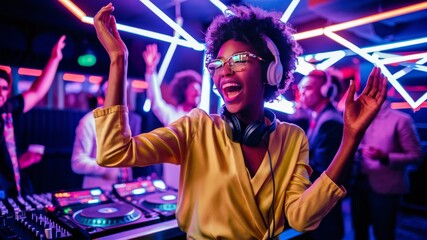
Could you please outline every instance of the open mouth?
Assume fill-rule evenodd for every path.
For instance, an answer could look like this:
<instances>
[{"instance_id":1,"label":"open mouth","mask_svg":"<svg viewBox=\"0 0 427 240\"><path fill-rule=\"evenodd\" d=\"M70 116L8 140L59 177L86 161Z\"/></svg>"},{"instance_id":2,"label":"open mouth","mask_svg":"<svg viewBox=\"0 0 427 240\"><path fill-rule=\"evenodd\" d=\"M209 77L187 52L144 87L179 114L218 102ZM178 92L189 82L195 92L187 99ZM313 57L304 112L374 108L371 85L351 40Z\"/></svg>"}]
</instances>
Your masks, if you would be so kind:
<instances>
[{"instance_id":1,"label":"open mouth","mask_svg":"<svg viewBox=\"0 0 427 240\"><path fill-rule=\"evenodd\" d=\"M234 83L226 83L222 86L222 90L224 94L224 96L228 98L229 99L231 99L235 97L240 94L242 90L242 86L240 84Z\"/></svg>"}]
</instances>

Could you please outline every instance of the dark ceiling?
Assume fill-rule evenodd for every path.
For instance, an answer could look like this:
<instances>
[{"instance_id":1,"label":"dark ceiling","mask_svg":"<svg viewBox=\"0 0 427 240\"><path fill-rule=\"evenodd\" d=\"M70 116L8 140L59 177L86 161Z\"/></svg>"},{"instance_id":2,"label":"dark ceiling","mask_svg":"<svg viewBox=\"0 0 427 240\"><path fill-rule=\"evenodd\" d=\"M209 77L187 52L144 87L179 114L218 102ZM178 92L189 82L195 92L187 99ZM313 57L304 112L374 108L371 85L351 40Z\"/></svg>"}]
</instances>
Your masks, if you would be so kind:
<instances>
[{"instance_id":1,"label":"dark ceiling","mask_svg":"<svg viewBox=\"0 0 427 240\"><path fill-rule=\"evenodd\" d=\"M67 45L64 51L64 59L60 66L61 70L105 75L108 70L108 58L98 42L93 27L80 21L65 8L59 1L51 0L15 0L11 1L2 1L0 9L0 27L2 32L0 39L0 65L22 66L42 68L50 53L50 49L62 33L67 35ZM301 0L289 21L300 32L339 23L425 1L376 0ZM369 46L422 37L427 37L427 11L425 10L342 31L340 34L360 46ZM88 16L94 16L100 7L111 1L116 6L114 14L120 23L172 35L174 31L169 27L138 0L73 0ZM174 20L176 13L176 4L180 5L179 9L184 20L183 28L191 34L198 42L203 42L203 34L213 17L222 13L208 0L152 0L152 2ZM163 56L170 44L128 33L121 33L130 51L129 74L134 77L142 77L145 70L141 55L146 44L155 42L159 44L159 49ZM172 61L171 72L187 68L200 69L203 53L184 47L178 47ZM325 37L317 37L307 40L300 41L305 53L312 53L342 49L343 47ZM240 1L223 1L224 4L241 3L255 5L268 10L284 12L291 0L242 0ZM83 51L86 47L90 47L98 57L98 61L94 67L86 68L78 66L76 59L78 54ZM421 51L420 45L413 49L408 48L404 51ZM422 48L427 49L425 44Z\"/></svg>"}]
</instances>

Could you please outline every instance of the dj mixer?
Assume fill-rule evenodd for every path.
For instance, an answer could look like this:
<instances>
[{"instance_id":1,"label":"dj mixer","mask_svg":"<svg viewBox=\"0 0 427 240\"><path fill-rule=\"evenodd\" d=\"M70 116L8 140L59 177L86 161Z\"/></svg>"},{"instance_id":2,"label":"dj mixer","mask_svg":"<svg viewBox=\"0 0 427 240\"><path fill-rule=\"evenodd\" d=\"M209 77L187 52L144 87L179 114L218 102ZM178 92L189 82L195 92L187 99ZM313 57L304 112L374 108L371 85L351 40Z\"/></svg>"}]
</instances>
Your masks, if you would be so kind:
<instances>
[{"instance_id":1,"label":"dj mixer","mask_svg":"<svg viewBox=\"0 0 427 240\"><path fill-rule=\"evenodd\" d=\"M133 182L122 183L113 185L113 192L106 192L99 188L81 189L41 194L36 194L0 200L0 239L95 239L107 236L153 225L160 226L164 223L175 228L175 234L184 235L178 228L176 224L171 225L170 221L175 219L175 213L177 198L177 191L167 188L162 180L140 180Z\"/></svg>"}]
</instances>

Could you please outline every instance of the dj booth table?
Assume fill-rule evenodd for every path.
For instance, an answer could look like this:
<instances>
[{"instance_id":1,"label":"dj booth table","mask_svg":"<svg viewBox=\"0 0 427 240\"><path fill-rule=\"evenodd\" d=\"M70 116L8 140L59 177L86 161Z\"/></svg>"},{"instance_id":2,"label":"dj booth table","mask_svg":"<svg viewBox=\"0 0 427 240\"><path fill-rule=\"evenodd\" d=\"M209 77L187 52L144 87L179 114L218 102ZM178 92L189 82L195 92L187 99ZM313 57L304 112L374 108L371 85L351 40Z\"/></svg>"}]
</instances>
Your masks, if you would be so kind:
<instances>
[{"instance_id":1,"label":"dj booth table","mask_svg":"<svg viewBox=\"0 0 427 240\"><path fill-rule=\"evenodd\" d=\"M162 180L141 180L139 181L115 184L113 192L104 192L101 188L82 189L22 196L0 200L0 239L36 239L41 240L56 239L63 240L84 239L113 240L122 239L140 239L144 240L159 239L179 240L186 239L186 234L179 229L175 215L177 196L177 191L167 188ZM302 234L291 229L287 229L280 235L279 239L291 239Z\"/></svg>"},{"instance_id":2,"label":"dj booth table","mask_svg":"<svg viewBox=\"0 0 427 240\"><path fill-rule=\"evenodd\" d=\"M161 240L168 239L186 239L185 233L180 230L178 226L177 221L174 219L154 224L134 229L109 235L104 237L96 238L94 239L99 240L109 240L113 239L118 240L143 239L146 240L163 239Z\"/></svg>"},{"instance_id":3,"label":"dj booth table","mask_svg":"<svg viewBox=\"0 0 427 240\"><path fill-rule=\"evenodd\" d=\"M113 239L118 240L130 240L134 239L149 240L163 240L167 239L182 240L186 239L185 233L180 230L175 219L155 224L118 233L103 237L95 238L95 240L109 240ZM289 228L279 235L279 240L292 239L297 238L303 234L293 229Z\"/></svg>"}]
</instances>

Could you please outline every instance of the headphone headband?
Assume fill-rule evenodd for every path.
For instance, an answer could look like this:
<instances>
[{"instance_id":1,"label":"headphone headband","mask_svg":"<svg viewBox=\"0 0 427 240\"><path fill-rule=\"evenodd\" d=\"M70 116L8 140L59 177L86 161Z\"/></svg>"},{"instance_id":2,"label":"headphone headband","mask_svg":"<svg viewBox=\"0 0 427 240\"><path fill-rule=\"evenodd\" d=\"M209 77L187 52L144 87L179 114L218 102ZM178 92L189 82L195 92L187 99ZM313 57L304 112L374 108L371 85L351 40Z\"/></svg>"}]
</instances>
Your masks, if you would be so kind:
<instances>
[{"instance_id":1,"label":"headphone headband","mask_svg":"<svg viewBox=\"0 0 427 240\"><path fill-rule=\"evenodd\" d=\"M278 86L280 83L282 79L283 73L283 67L280 60L280 53L277 47L274 43L268 36L264 35L263 34L263 38L266 43L267 47L272 54L274 58L274 61L269 64L267 72L267 81L269 85L274 86Z\"/></svg>"}]
</instances>

